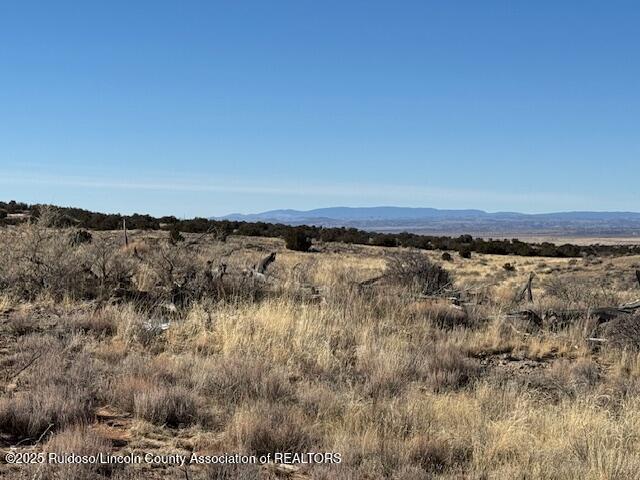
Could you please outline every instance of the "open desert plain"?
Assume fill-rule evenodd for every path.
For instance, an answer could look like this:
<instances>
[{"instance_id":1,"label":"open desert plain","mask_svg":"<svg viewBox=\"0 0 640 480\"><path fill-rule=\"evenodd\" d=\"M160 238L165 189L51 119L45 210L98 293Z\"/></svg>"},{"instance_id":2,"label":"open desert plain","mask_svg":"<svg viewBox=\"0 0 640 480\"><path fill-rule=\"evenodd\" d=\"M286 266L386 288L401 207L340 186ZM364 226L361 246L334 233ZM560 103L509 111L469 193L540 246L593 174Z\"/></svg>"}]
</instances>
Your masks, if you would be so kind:
<instances>
[{"instance_id":1,"label":"open desert plain","mask_svg":"<svg viewBox=\"0 0 640 480\"><path fill-rule=\"evenodd\" d=\"M414 480L428 478L459 479L547 478L636 479L640 470L640 318L635 313L640 292L636 271L640 257L631 255L553 258L473 254L468 258L449 252L315 242L308 253L289 250L282 239L155 231L129 231L125 244L122 231L96 232L56 227L52 211L38 219L0 229L0 450L23 460L0 463L0 477L10 479L381 479ZM63 461L67 453L110 459L103 462Z\"/></svg>"}]
</instances>

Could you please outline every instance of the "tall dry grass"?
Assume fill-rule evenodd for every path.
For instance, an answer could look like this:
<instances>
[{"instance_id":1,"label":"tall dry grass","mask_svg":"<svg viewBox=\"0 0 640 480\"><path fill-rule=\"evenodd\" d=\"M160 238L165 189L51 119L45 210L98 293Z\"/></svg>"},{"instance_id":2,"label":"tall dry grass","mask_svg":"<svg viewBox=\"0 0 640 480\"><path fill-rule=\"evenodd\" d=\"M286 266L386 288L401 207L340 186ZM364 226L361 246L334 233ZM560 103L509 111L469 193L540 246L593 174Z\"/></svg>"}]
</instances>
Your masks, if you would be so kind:
<instances>
[{"instance_id":1,"label":"tall dry grass","mask_svg":"<svg viewBox=\"0 0 640 480\"><path fill-rule=\"evenodd\" d=\"M256 262L265 252L230 238L231 246L200 244L191 257L180 252L142 247L164 239L133 238L140 249L109 247L131 268L129 281L87 285L75 279L43 285L28 275L18 289L9 284L34 267L21 253L33 247L34 232L24 230L0 233L19 243L12 267L0 261L2 332L0 359L4 372L0 402L0 433L13 443L36 449L155 449L162 452L183 451L266 453L281 451L341 452L341 465L301 466L299 478L333 479L512 478L598 479L637 478L640 467L640 387L640 359L635 343L594 345L586 339L593 334L588 300L616 301L634 296L614 281L604 292L593 282L593 293L570 299L571 289L537 287L535 309L564 304L586 309L583 318L557 328L535 328L506 319L520 275L536 263L520 264L514 274L503 272L504 259L471 260L446 266L459 287L477 286L474 306L463 308L424 298L413 279L361 288L362 281L383 274L387 262L383 250L363 248L336 253L305 254L280 250L270 278L258 284L240 275L210 290L199 291L220 257L237 273ZM66 469L34 472L47 478L152 478L153 472L133 470ZM189 478L270 478L265 468L225 466L192 471ZM106 428L100 410L118 413L119 426ZM110 428L127 440L125 448L100 434ZM180 303L171 296L174 283L190 286ZM66 234L49 237L46 228L42 259L53 262L45 246ZM554 268L573 276L576 266L553 261ZM164 478L184 478L183 471L166 469ZM76 248L73 261L95 258ZM140 298L119 295L123 289L138 291ZM39 288L36 296L23 289ZM264 249L278 248L272 241Z\"/></svg>"}]
</instances>

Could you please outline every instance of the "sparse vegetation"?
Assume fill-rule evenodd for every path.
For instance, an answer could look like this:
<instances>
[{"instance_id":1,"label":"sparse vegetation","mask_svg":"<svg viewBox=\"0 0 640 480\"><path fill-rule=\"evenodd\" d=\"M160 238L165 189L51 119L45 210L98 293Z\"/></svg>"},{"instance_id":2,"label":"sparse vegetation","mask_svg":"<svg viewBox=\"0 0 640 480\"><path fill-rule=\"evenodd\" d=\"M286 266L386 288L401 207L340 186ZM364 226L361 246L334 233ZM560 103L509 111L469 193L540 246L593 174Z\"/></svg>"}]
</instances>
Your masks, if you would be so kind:
<instances>
[{"instance_id":1,"label":"sparse vegetation","mask_svg":"<svg viewBox=\"0 0 640 480\"><path fill-rule=\"evenodd\" d=\"M175 244L175 243L182 242L184 241L184 237L181 233L177 225L175 224L171 226L170 231L170 241Z\"/></svg>"},{"instance_id":2,"label":"sparse vegetation","mask_svg":"<svg viewBox=\"0 0 640 480\"><path fill-rule=\"evenodd\" d=\"M285 241L286 248L290 250L305 252L309 250L312 244L305 230L300 228L294 228L287 231L284 237Z\"/></svg>"},{"instance_id":3,"label":"sparse vegetation","mask_svg":"<svg viewBox=\"0 0 640 480\"><path fill-rule=\"evenodd\" d=\"M87 244L92 242L93 237L91 233L85 230L78 230L72 233L70 244L73 246L79 246L83 244Z\"/></svg>"},{"instance_id":4,"label":"sparse vegetation","mask_svg":"<svg viewBox=\"0 0 640 480\"><path fill-rule=\"evenodd\" d=\"M516 271L516 267L512 263L508 262L503 265L503 269L508 272L514 272Z\"/></svg>"},{"instance_id":5,"label":"sparse vegetation","mask_svg":"<svg viewBox=\"0 0 640 480\"><path fill-rule=\"evenodd\" d=\"M449 261L436 251L317 242L319 253L310 256L288 248L283 240L192 232L180 229L185 240L176 243L166 230L130 231L129 246L123 244L121 231L91 231L91 241L74 242L78 226L61 226L54 213L41 208L35 220L0 228L0 450L14 445L17 451L121 454L142 451L156 454L314 452L340 452L341 464L298 464L279 470L277 465L189 466L189 478L411 479L434 478L634 478L640 466L640 450L637 446L640 381L638 316L628 313L606 321L594 315L595 307L620 305L638 299L634 256L612 257L605 263L549 258L542 262L520 258L514 271L515 258L475 253L466 261ZM88 479L186 478L180 467L70 465L25 467L0 464L0 474L7 478ZM534 271L533 300L513 300Z\"/></svg>"},{"instance_id":6,"label":"sparse vegetation","mask_svg":"<svg viewBox=\"0 0 640 480\"><path fill-rule=\"evenodd\" d=\"M122 228L123 219L130 230L167 230L171 232L210 234L210 236L222 241L232 234L246 236L276 238L297 237L301 239L303 235L309 240L315 240L325 242L343 242L349 244L412 248L414 249L451 251L501 255L510 255L532 257L576 258L589 256L634 255L640 254L640 245L609 245L595 244L587 246L579 246L570 244L558 245L549 242L529 243L514 239L493 239L473 238L470 234L457 237L424 235L405 232L399 233L374 234L353 228L333 228L310 226L292 226L259 222L218 221L201 218L182 220L172 217L155 218L148 215L135 214L127 216L94 212L76 208L67 208L55 207L63 221L61 226L73 226L87 230L112 231ZM48 210L50 206L32 205L12 201L7 203L0 202L0 211L25 216L17 219L4 218L0 217L0 225L16 225L27 221L31 218L38 218L42 209Z\"/></svg>"},{"instance_id":7,"label":"sparse vegetation","mask_svg":"<svg viewBox=\"0 0 640 480\"><path fill-rule=\"evenodd\" d=\"M449 272L439 265L436 264L423 254L418 252L403 252L403 253L391 255L387 261L387 265L386 276L397 284L417 291L426 295L431 295L441 293L448 287L452 286L453 280Z\"/></svg>"}]
</instances>

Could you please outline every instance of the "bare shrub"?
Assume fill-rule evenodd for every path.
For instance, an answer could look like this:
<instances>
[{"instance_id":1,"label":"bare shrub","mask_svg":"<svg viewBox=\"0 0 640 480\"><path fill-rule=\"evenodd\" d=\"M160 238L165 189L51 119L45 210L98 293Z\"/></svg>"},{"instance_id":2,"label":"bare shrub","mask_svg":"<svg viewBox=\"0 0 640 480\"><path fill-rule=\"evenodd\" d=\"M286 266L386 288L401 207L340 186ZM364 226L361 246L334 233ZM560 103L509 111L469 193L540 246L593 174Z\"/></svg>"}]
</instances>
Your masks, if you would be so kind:
<instances>
[{"instance_id":1,"label":"bare shrub","mask_svg":"<svg viewBox=\"0 0 640 480\"><path fill-rule=\"evenodd\" d=\"M155 249L148 252L143 259L155 278L154 285L152 292L158 302L170 302L179 307L184 307L204 297L215 299L221 292L220 285L213 271L214 262L201 257L202 253L200 245L187 242L172 243L168 242L160 242Z\"/></svg>"},{"instance_id":2,"label":"bare shrub","mask_svg":"<svg viewBox=\"0 0 640 480\"><path fill-rule=\"evenodd\" d=\"M26 379L30 388L26 391L21 391L0 400L0 430L20 438L37 439L46 429L58 430L77 424L87 423L92 418L96 392L94 382L94 374L89 360L82 355L69 364L61 352L50 351L37 360Z\"/></svg>"},{"instance_id":3,"label":"bare shrub","mask_svg":"<svg viewBox=\"0 0 640 480\"><path fill-rule=\"evenodd\" d=\"M287 230L284 237L286 246L287 249L296 251L307 252L310 248L312 244L311 240L307 236L306 231L302 228L292 228Z\"/></svg>"},{"instance_id":4,"label":"bare shrub","mask_svg":"<svg viewBox=\"0 0 640 480\"><path fill-rule=\"evenodd\" d=\"M106 313L103 309L99 311L88 313L81 313L65 317L62 321L62 324L72 332L76 332L89 333L98 336L110 336L115 334L117 330L117 326L114 318Z\"/></svg>"},{"instance_id":5,"label":"bare shrub","mask_svg":"<svg viewBox=\"0 0 640 480\"><path fill-rule=\"evenodd\" d=\"M132 289L132 279L135 273L135 263L128 252L121 249L118 240L112 236L106 235L96 236L96 238L80 252L85 272L89 274L94 286L93 296L110 297L119 289Z\"/></svg>"},{"instance_id":6,"label":"bare shrub","mask_svg":"<svg viewBox=\"0 0 640 480\"><path fill-rule=\"evenodd\" d=\"M93 239L93 235L89 231L80 229L71 233L69 243L72 247L76 247L85 244L91 243Z\"/></svg>"},{"instance_id":7,"label":"bare shrub","mask_svg":"<svg viewBox=\"0 0 640 480\"><path fill-rule=\"evenodd\" d=\"M583 308L609 306L613 306L619 304L621 300L619 293L604 281L596 279L576 277L568 277L554 276L545 282L544 287L546 295L557 299L564 308Z\"/></svg>"},{"instance_id":8,"label":"bare shrub","mask_svg":"<svg viewBox=\"0 0 640 480\"><path fill-rule=\"evenodd\" d=\"M417 320L422 320L430 323L442 329L451 329L459 327L470 327L474 320L463 308L447 303L436 303L431 300L414 302L407 307L410 315Z\"/></svg>"},{"instance_id":9,"label":"bare shrub","mask_svg":"<svg viewBox=\"0 0 640 480\"><path fill-rule=\"evenodd\" d=\"M449 345L442 346L438 345L426 356L425 377L425 382L432 391L436 392L440 392L444 390L457 389L465 386L472 380L478 376L479 371L479 367L454 347Z\"/></svg>"},{"instance_id":10,"label":"bare shrub","mask_svg":"<svg viewBox=\"0 0 640 480\"><path fill-rule=\"evenodd\" d=\"M399 395L413 382L418 382L430 390L436 392L458 389L466 385L477 376L479 371L478 367L455 347L447 345L429 345L424 346L404 347L382 350L369 348L361 354L357 370L364 380L363 393L368 396L375 398L381 398L386 396L395 397Z\"/></svg>"},{"instance_id":11,"label":"bare shrub","mask_svg":"<svg viewBox=\"0 0 640 480\"><path fill-rule=\"evenodd\" d=\"M500 384L502 388L514 388L526 392L538 401L544 402L548 404L558 404L564 400L573 400L592 391L601 382L601 375L597 365L589 359L584 358L575 360L568 360L562 359L553 363L549 368L529 370L526 375L515 375L504 372L491 374L496 385Z\"/></svg>"},{"instance_id":12,"label":"bare shrub","mask_svg":"<svg viewBox=\"0 0 640 480\"><path fill-rule=\"evenodd\" d=\"M136 248L123 249L115 236L105 233L93 236L91 242L77 239L78 231L67 231L56 228L56 213L43 208L43 212L37 221L20 225L4 232L0 237L0 288L21 298L33 299L41 293L47 293L58 299L65 297L80 298L107 298L115 295L128 298L143 297L153 293L156 302L172 302L179 306L200 298L204 295L215 296L217 291L212 272L212 262L207 262L200 257L201 246L186 242L175 244L161 241L141 255ZM144 267L153 275L151 292L139 292L134 288L133 279ZM80 235L84 240L87 235Z\"/></svg>"},{"instance_id":13,"label":"bare shrub","mask_svg":"<svg viewBox=\"0 0 640 480\"><path fill-rule=\"evenodd\" d=\"M37 331L39 327L39 323L35 316L22 312L11 315L7 320L7 324L11 333L17 336L24 336Z\"/></svg>"},{"instance_id":14,"label":"bare shrub","mask_svg":"<svg viewBox=\"0 0 640 480\"><path fill-rule=\"evenodd\" d=\"M564 390L564 393L574 395L581 391L585 391L596 386L600 382L601 374L596 363L588 359L582 358L574 361L562 360L555 363L546 373L547 379L557 388Z\"/></svg>"},{"instance_id":15,"label":"bare shrub","mask_svg":"<svg viewBox=\"0 0 640 480\"><path fill-rule=\"evenodd\" d=\"M508 262L504 264L502 268L506 271L509 272L515 272L516 270L516 269L515 265L514 265L509 262Z\"/></svg>"},{"instance_id":16,"label":"bare shrub","mask_svg":"<svg viewBox=\"0 0 640 480\"><path fill-rule=\"evenodd\" d=\"M337 393L332 390L326 383L304 383L297 386L296 392L297 400L301 408L304 410L305 414L311 418L319 418L337 416L341 416L341 405Z\"/></svg>"},{"instance_id":17,"label":"bare shrub","mask_svg":"<svg viewBox=\"0 0 640 480\"><path fill-rule=\"evenodd\" d=\"M85 427L72 427L61 432L50 439L43 447L43 453L56 453L62 455L72 453L76 455L87 456L96 455L109 452L111 448L111 443ZM40 480L56 480L60 479L75 480L93 480L112 477L112 466L107 464L96 464L69 463L57 465L53 464L40 465L34 469L33 478Z\"/></svg>"},{"instance_id":18,"label":"bare shrub","mask_svg":"<svg viewBox=\"0 0 640 480\"><path fill-rule=\"evenodd\" d=\"M132 374L128 374L125 367L121 367L124 371L119 376L109 383L108 388L105 392L105 396L110 404L115 406L129 413L135 413L135 395L142 392L151 390L156 386L150 377L144 377Z\"/></svg>"},{"instance_id":19,"label":"bare shrub","mask_svg":"<svg viewBox=\"0 0 640 480\"><path fill-rule=\"evenodd\" d=\"M573 383L579 386L590 387L594 387L598 384L602 377L600 370L595 362L589 359L579 359L570 367L571 378Z\"/></svg>"},{"instance_id":20,"label":"bare shrub","mask_svg":"<svg viewBox=\"0 0 640 480\"><path fill-rule=\"evenodd\" d=\"M409 459L412 463L421 467L423 471L433 474L441 474L453 468L462 466L471 460L472 450L470 446L455 445L450 441L431 436L421 435L411 439L408 446L408 455Z\"/></svg>"},{"instance_id":21,"label":"bare shrub","mask_svg":"<svg viewBox=\"0 0 640 480\"><path fill-rule=\"evenodd\" d=\"M19 393L9 399L0 399L0 430L22 438L37 439L39 435L49 428L58 428L88 421L91 416L91 400L82 389L74 389L49 385L27 393Z\"/></svg>"},{"instance_id":22,"label":"bare shrub","mask_svg":"<svg viewBox=\"0 0 640 480\"><path fill-rule=\"evenodd\" d=\"M77 259L76 252L69 244L65 236L55 229L56 212L42 207L39 219L30 223L22 224L5 232L0 239L0 287L22 298L32 299L41 293L46 292L57 298L77 294L82 297L87 277L82 265Z\"/></svg>"},{"instance_id":23,"label":"bare shrub","mask_svg":"<svg viewBox=\"0 0 640 480\"><path fill-rule=\"evenodd\" d=\"M65 430L53 436L43 447L43 451L47 452L64 453L75 453L81 455L94 455L101 452L107 452L111 447L110 442L85 427L80 426L76 426Z\"/></svg>"},{"instance_id":24,"label":"bare shrub","mask_svg":"<svg viewBox=\"0 0 640 480\"><path fill-rule=\"evenodd\" d=\"M583 301L585 296L585 285L581 283L564 278L556 277L555 276L546 281L544 286L546 294L557 298L568 304L574 304Z\"/></svg>"},{"instance_id":25,"label":"bare shrub","mask_svg":"<svg viewBox=\"0 0 640 480\"><path fill-rule=\"evenodd\" d=\"M640 350L640 315L625 315L612 320L606 323L602 329L604 337L608 340L608 345L617 348L628 349L636 351Z\"/></svg>"},{"instance_id":26,"label":"bare shrub","mask_svg":"<svg viewBox=\"0 0 640 480\"><path fill-rule=\"evenodd\" d=\"M364 395L376 399L388 396L398 396L408 385L412 381L416 380L418 376L419 361L417 357L404 352L391 353L389 352L370 352L368 358L361 359L361 363L358 369L364 380L363 391Z\"/></svg>"},{"instance_id":27,"label":"bare shrub","mask_svg":"<svg viewBox=\"0 0 640 480\"><path fill-rule=\"evenodd\" d=\"M156 275L155 289L165 301L171 301L177 304L186 302L187 298L179 298L180 296L185 297L188 293L186 290L187 284L193 280L199 267L196 256L190 253L183 244L179 245L168 243L161 243L154 249L149 252L145 257L145 262L151 267L151 271Z\"/></svg>"},{"instance_id":28,"label":"bare shrub","mask_svg":"<svg viewBox=\"0 0 640 480\"><path fill-rule=\"evenodd\" d=\"M312 451L317 442L317 437L310 427L309 420L298 410L292 407L276 404L260 403L253 410L237 412L232 422L231 428L229 433L233 440L241 449L252 454L261 455L277 452L305 452Z\"/></svg>"},{"instance_id":29,"label":"bare shrub","mask_svg":"<svg viewBox=\"0 0 640 480\"><path fill-rule=\"evenodd\" d=\"M0 237L0 286L21 298L32 299L42 293L47 293L58 299L65 297L80 298L94 298L98 296L110 296L116 288L129 287L133 273L133 263L128 252L122 251L115 239L107 234L98 235L94 238L89 232L56 228L58 218L55 210L43 208L40 217L36 220L5 231Z\"/></svg>"},{"instance_id":30,"label":"bare shrub","mask_svg":"<svg viewBox=\"0 0 640 480\"><path fill-rule=\"evenodd\" d=\"M202 390L208 396L213 396L219 399L222 403L231 404L262 399L272 402L287 401L294 397L294 393L285 373L282 369L274 367L256 357L231 356L231 357L221 359L219 363L212 363L205 371L201 373L198 382L202 384Z\"/></svg>"},{"instance_id":31,"label":"bare shrub","mask_svg":"<svg viewBox=\"0 0 640 480\"><path fill-rule=\"evenodd\" d=\"M197 422L202 418L199 414L199 404L198 400L193 393L182 387L173 387L155 386L147 390L143 390L135 393L133 398L135 415L152 423L159 425L166 425L170 427L176 427L189 425Z\"/></svg>"},{"instance_id":32,"label":"bare shrub","mask_svg":"<svg viewBox=\"0 0 640 480\"><path fill-rule=\"evenodd\" d=\"M440 266L433 263L423 253L411 252L404 252L392 255L387 261L387 267L385 275L388 279L397 284L406 287L418 290L421 294L432 295L442 293L447 287L451 286L453 280L449 272Z\"/></svg>"}]
</instances>

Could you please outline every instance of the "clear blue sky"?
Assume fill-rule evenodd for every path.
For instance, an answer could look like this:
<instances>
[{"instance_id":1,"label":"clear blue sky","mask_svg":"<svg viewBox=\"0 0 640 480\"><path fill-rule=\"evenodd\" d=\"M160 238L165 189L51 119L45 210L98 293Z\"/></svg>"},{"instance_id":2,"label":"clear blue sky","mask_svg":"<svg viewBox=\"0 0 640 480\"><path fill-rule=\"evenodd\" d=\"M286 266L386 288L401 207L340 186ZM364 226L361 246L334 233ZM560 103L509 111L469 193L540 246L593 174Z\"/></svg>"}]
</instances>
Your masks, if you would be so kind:
<instances>
[{"instance_id":1,"label":"clear blue sky","mask_svg":"<svg viewBox=\"0 0 640 480\"><path fill-rule=\"evenodd\" d=\"M640 2L588 0L490 1L304 1L49 1L9 0L0 2L0 198L71 205L97 210L189 216L261 211L274 208L391 205L539 212L576 209L640 211Z\"/></svg>"}]
</instances>

